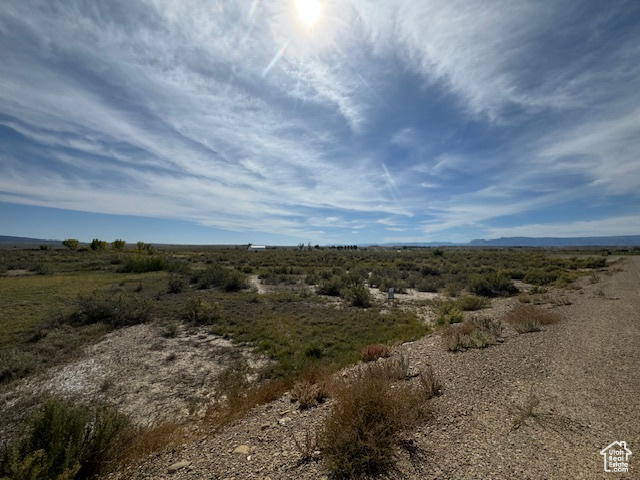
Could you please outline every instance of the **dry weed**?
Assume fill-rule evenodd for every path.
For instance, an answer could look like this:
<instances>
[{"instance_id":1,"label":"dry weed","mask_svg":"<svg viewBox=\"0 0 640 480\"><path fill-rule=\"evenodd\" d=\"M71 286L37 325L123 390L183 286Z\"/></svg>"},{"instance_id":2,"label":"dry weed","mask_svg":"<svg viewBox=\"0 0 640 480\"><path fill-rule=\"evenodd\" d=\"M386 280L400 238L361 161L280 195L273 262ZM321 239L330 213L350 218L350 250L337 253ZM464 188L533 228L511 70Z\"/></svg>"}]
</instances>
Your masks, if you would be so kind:
<instances>
[{"instance_id":1,"label":"dry weed","mask_svg":"<svg viewBox=\"0 0 640 480\"><path fill-rule=\"evenodd\" d=\"M420 385L425 394L426 398L429 399L440 394L442 389L442 384L441 380L434 370L431 365L427 365L424 369L421 370L418 376Z\"/></svg>"},{"instance_id":2,"label":"dry weed","mask_svg":"<svg viewBox=\"0 0 640 480\"><path fill-rule=\"evenodd\" d=\"M301 410L312 408L323 402L330 395L324 382L314 384L306 380L302 380L295 383L291 393L291 397L292 401L297 401Z\"/></svg>"},{"instance_id":3,"label":"dry weed","mask_svg":"<svg viewBox=\"0 0 640 480\"><path fill-rule=\"evenodd\" d=\"M518 333L524 333L540 331L542 326L557 323L562 319L557 314L532 305L518 305L505 316L505 321L513 326Z\"/></svg>"},{"instance_id":4,"label":"dry weed","mask_svg":"<svg viewBox=\"0 0 640 480\"><path fill-rule=\"evenodd\" d=\"M385 345L381 344L373 344L365 347L361 350L361 359L365 362L369 362L377 360L379 358L386 358L391 355L391 351L389 347Z\"/></svg>"},{"instance_id":5,"label":"dry weed","mask_svg":"<svg viewBox=\"0 0 640 480\"><path fill-rule=\"evenodd\" d=\"M295 448L301 456L299 463L301 464L319 460L320 456L319 443L319 436L318 432L312 432L307 428L305 431L304 437L300 441L294 433L291 434L294 440Z\"/></svg>"},{"instance_id":6,"label":"dry weed","mask_svg":"<svg viewBox=\"0 0 640 480\"><path fill-rule=\"evenodd\" d=\"M331 413L327 418L320 436L320 444L323 455L333 478L357 478L368 475L378 475L391 471L395 464L398 447L401 443L403 433L413 428L426 413L426 400L423 394L408 383L394 384L384 366L376 364L360 370L352 379L341 382L336 389L334 406Z\"/></svg>"}]
</instances>

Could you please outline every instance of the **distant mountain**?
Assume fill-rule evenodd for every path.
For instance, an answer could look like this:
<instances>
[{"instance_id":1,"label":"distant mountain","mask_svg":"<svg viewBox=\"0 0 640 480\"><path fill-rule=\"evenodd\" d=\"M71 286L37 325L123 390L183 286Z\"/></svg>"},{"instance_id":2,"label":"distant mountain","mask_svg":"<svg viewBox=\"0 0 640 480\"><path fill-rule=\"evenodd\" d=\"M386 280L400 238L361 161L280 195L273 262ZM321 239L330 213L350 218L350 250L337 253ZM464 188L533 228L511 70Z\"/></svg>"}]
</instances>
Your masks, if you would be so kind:
<instances>
[{"instance_id":1,"label":"distant mountain","mask_svg":"<svg viewBox=\"0 0 640 480\"><path fill-rule=\"evenodd\" d=\"M60 240L42 239L30 238L26 237L6 236L0 235L0 244L24 244L34 244L38 245L43 244L60 244L61 242Z\"/></svg>"},{"instance_id":2,"label":"distant mountain","mask_svg":"<svg viewBox=\"0 0 640 480\"><path fill-rule=\"evenodd\" d=\"M505 237L487 240L481 239L472 240L469 244L471 246L511 246L534 247L563 247L606 246L618 247L623 246L640 246L640 235L632 235L628 236L587 237Z\"/></svg>"},{"instance_id":3,"label":"distant mountain","mask_svg":"<svg viewBox=\"0 0 640 480\"><path fill-rule=\"evenodd\" d=\"M454 243L450 242L410 242L408 243L393 243L375 244L361 245L367 247L404 247L431 247L454 246L465 246L469 244Z\"/></svg>"}]
</instances>

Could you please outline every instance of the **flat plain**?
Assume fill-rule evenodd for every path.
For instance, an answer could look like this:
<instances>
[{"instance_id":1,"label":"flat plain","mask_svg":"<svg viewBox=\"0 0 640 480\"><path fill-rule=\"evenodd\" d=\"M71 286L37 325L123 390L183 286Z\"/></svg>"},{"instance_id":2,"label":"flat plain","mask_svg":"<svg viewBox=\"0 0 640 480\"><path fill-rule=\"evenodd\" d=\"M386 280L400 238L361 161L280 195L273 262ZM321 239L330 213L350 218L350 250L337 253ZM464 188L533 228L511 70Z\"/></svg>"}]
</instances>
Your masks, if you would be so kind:
<instances>
[{"instance_id":1,"label":"flat plain","mask_svg":"<svg viewBox=\"0 0 640 480\"><path fill-rule=\"evenodd\" d=\"M338 402L329 387L326 397L302 409L299 386L346 382L371 365L394 365L404 371L389 388L417 387L427 371L435 372L442 386L428 402L428 415L394 439L393 468L382 474L412 478L601 478L604 474L599 450L615 440L625 440L632 450L639 442L637 357L640 263L632 251L428 248L416 249L297 248L251 252L243 248L177 248L148 251L71 251L55 249L7 249L0 257L0 357L3 438L18 439L31 418L51 396L75 404L106 404L126 415L136 434L128 436L127 454L104 463L102 477L124 478L328 478L332 465L318 438ZM519 333L517 320L529 310L556 320ZM362 362L364 348L381 344L389 351L376 362ZM396 298L389 303L386 292L393 286Z\"/></svg>"}]
</instances>

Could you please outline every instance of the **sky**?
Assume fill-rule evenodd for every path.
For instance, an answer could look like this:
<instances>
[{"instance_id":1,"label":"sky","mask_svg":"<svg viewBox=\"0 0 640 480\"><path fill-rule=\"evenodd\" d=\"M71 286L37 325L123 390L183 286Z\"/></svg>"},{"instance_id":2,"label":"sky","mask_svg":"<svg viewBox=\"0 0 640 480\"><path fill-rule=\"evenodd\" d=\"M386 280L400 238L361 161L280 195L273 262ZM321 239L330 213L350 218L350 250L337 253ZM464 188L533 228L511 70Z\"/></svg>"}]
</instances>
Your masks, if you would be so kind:
<instances>
[{"instance_id":1,"label":"sky","mask_svg":"<svg viewBox=\"0 0 640 480\"><path fill-rule=\"evenodd\" d=\"M510 0L94 0L3 0L0 4L0 234L55 239L73 238L178 243L352 244L451 241L517 236L599 236L640 234L640 1Z\"/></svg>"}]
</instances>

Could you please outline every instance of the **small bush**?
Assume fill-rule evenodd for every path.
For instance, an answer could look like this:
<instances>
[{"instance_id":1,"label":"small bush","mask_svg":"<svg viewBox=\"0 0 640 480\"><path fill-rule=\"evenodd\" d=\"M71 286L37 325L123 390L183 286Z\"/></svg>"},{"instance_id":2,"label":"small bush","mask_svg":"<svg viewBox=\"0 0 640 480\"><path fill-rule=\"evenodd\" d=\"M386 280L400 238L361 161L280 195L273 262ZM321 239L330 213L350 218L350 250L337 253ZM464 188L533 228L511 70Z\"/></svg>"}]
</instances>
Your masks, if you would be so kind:
<instances>
[{"instance_id":1,"label":"small bush","mask_svg":"<svg viewBox=\"0 0 640 480\"><path fill-rule=\"evenodd\" d=\"M62 242L63 246L64 246L69 249L74 251L78 250L79 245L79 241L76 239L67 239Z\"/></svg>"},{"instance_id":2,"label":"small bush","mask_svg":"<svg viewBox=\"0 0 640 480\"><path fill-rule=\"evenodd\" d=\"M523 278L523 282L538 286L542 286L551 284L555 282L558 278L560 276L560 272L558 270L534 269L529 269Z\"/></svg>"},{"instance_id":3,"label":"small bush","mask_svg":"<svg viewBox=\"0 0 640 480\"><path fill-rule=\"evenodd\" d=\"M301 410L312 408L323 402L329 395L325 382L313 383L307 380L302 380L295 383L291 392L291 397L292 401L297 401Z\"/></svg>"},{"instance_id":4,"label":"small bush","mask_svg":"<svg viewBox=\"0 0 640 480\"><path fill-rule=\"evenodd\" d=\"M198 325L209 325L214 323L221 317L220 308L217 304L212 305L200 298L191 298L187 303L184 313L184 318L190 323Z\"/></svg>"},{"instance_id":5,"label":"small bush","mask_svg":"<svg viewBox=\"0 0 640 480\"><path fill-rule=\"evenodd\" d=\"M489 273L491 274L477 275L471 278L469 285L470 291L477 295L487 297L506 296L518 293L517 287L513 284L511 279L506 275L499 273Z\"/></svg>"},{"instance_id":6,"label":"small bush","mask_svg":"<svg viewBox=\"0 0 640 480\"><path fill-rule=\"evenodd\" d=\"M177 276L171 276L168 281L168 292L172 294L178 294L182 292L186 286L184 281L181 277Z\"/></svg>"},{"instance_id":7,"label":"small bush","mask_svg":"<svg viewBox=\"0 0 640 480\"><path fill-rule=\"evenodd\" d=\"M238 291L246 287L246 276L238 271L232 271L216 265L211 265L207 269L194 273L191 278L191 283L197 283L200 289L206 289L214 287L221 287L228 292Z\"/></svg>"},{"instance_id":8,"label":"small bush","mask_svg":"<svg viewBox=\"0 0 640 480\"><path fill-rule=\"evenodd\" d=\"M518 305L505 316L505 321L511 325L519 333L526 333L540 331L542 325L548 325L560 322L560 317L554 313L532 305Z\"/></svg>"},{"instance_id":9,"label":"small bush","mask_svg":"<svg viewBox=\"0 0 640 480\"><path fill-rule=\"evenodd\" d=\"M98 250L102 251L107 249L107 243L108 242L97 239L93 239L90 245L90 248L95 251L99 251Z\"/></svg>"},{"instance_id":10,"label":"small bush","mask_svg":"<svg viewBox=\"0 0 640 480\"><path fill-rule=\"evenodd\" d=\"M463 314L459 307L453 302L447 301L449 302L443 302L438 308L436 320L436 324L440 326L448 325L454 323L461 323L464 319Z\"/></svg>"},{"instance_id":11,"label":"small bush","mask_svg":"<svg viewBox=\"0 0 640 480\"><path fill-rule=\"evenodd\" d=\"M375 361L379 358L386 358L391 355L391 351L389 347L385 345L381 344L372 344L365 347L361 350L360 355L362 361L367 362Z\"/></svg>"},{"instance_id":12,"label":"small bush","mask_svg":"<svg viewBox=\"0 0 640 480\"><path fill-rule=\"evenodd\" d=\"M363 285L359 284L357 285L353 285L343 290L342 295L345 299L349 301L352 306L362 308L367 308L371 306L371 296L369 291L367 287Z\"/></svg>"},{"instance_id":13,"label":"small bush","mask_svg":"<svg viewBox=\"0 0 640 480\"><path fill-rule=\"evenodd\" d=\"M168 264L166 258L159 256L148 256L132 255L134 256L129 256L118 270L121 273L142 273L167 270Z\"/></svg>"},{"instance_id":14,"label":"small bush","mask_svg":"<svg viewBox=\"0 0 640 480\"><path fill-rule=\"evenodd\" d=\"M317 286L316 291L319 295L336 296L340 296L341 292L345 287L342 277L338 276L334 276L329 279L321 281L321 283Z\"/></svg>"},{"instance_id":15,"label":"small bush","mask_svg":"<svg viewBox=\"0 0 640 480\"><path fill-rule=\"evenodd\" d=\"M164 327L164 331L163 329L162 335L167 338L174 338L178 336L180 326L178 322L174 321L169 321Z\"/></svg>"},{"instance_id":16,"label":"small bush","mask_svg":"<svg viewBox=\"0 0 640 480\"><path fill-rule=\"evenodd\" d=\"M113 241L111 245L114 250L122 250L124 249L126 245L126 241L125 241L121 239L117 239Z\"/></svg>"},{"instance_id":17,"label":"small bush","mask_svg":"<svg viewBox=\"0 0 640 480\"><path fill-rule=\"evenodd\" d=\"M429 365L420 371L418 376L420 385L427 399L429 399L440 394L442 389L442 383L440 378L436 375L434 370L432 366Z\"/></svg>"},{"instance_id":18,"label":"small bush","mask_svg":"<svg viewBox=\"0 0 640 480\"><path fill-rule=\"evenodd\" d=\"M149 320L151 312L151 305L149 300L122 294L110 294L96 291L90 294L79 294L76 300L77 310L68 317L69 322L78 325L86 325L98 323L104 323L114 328L121 327L143 323Z\"/></svg>"},{"instance_id":19,"label":"small bush","mask_svg":"<svg viewBox=\"0 0 640 480\"><path fill-rule=\"evenodd\" d=\"M335 395L336 401L330 414L325 421L324 427L319 436L319 444L331 475L337 479L359 478L368 475L374 476L387 473L393 469L396 461L396 453L403 434L413 428L426 413L426 400L419 390L413 388L407 383L394 385L384 370L379 365L372 365L358 373L356 377L338 384Z\"/></svg>"},{"instance_id":20,"label":"small bush","mask_svg":"<svg viewBox=\"0 0 640 480\"><path fill-rule=\"evenodd\" d=\"M40 413L31 420L29 434L20 440L5 446L0 463L0 475L17 480L46 479L89 479L102 471L108 462L117 457L120 435L128 424L127 418L108 407L101 407L92 412L88 408L76 406L55 399L47 402Z\"/></svg>"},{"instance_id":21,"label":"small bush","mask_svg":"<svg viewBox=\"0 0 640 480\"><path fill-rule=\"evenodd\" d=\"M489 307L491 305L491 301L489 298L472 295L466 295L458 298L456 301L457 306L463 311L475 311Z\"/></svg>"},{"instance_id":22,"label":"small bush","mask_svg":"<svg viewBox=\"0 0 640 480\"><path fill-rule=\"evenodd\" d=\"M34 371L38 365L39 359L31 353L20 350L14 348L0 352L0 384L24 377Z\"/></svg>"},{"instance_id":23,"label":"small bush","mask_svg":"<svg viewBox=\"0 0 640 480\"><path fill-rule=\"evenodd\" d=\"M452 325L447 327L442 334L442 342L444 347L449 351L458 351L470 348L484 348L497 343L502 334L502 327L501 323L485 317L478 317L467 321L460 325Z\"/></svg>"}]
</instances>

